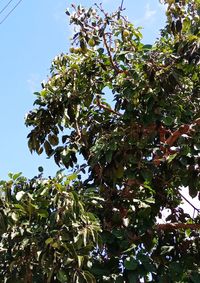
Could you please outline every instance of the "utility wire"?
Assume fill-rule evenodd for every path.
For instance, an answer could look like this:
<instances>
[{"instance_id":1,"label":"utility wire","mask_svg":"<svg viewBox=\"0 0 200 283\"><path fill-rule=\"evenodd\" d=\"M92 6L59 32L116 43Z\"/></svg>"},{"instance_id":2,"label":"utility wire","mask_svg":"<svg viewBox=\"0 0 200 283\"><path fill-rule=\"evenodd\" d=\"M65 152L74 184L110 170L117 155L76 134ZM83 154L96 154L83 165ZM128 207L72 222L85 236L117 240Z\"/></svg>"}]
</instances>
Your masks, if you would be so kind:
<instances>
[{"instance_id":1,"label":"utility wire","mask_svg":"<svg viewBox=\"0 0 200 283\"><path fill-rule=\"evenodd\" d=\"M13 3L13 0L11 0L2 8L4 9L0 10L0 14L9 6L12 1Z\"/></svg>"},{"instance_id":2,"label":"utility wire","mask_svg":"<svg viewBox=\"0 0 200 283\"><path fill-rule=\"evenodd\" d=\"M19 0L17 3L9 12L0 22L0 25L3 24L3 23L10 15L18 6L23 0ZM9 0L11 1L6 5L8 6L10 2L14 1L13 0Z\"/></svg>"}]
</instances>

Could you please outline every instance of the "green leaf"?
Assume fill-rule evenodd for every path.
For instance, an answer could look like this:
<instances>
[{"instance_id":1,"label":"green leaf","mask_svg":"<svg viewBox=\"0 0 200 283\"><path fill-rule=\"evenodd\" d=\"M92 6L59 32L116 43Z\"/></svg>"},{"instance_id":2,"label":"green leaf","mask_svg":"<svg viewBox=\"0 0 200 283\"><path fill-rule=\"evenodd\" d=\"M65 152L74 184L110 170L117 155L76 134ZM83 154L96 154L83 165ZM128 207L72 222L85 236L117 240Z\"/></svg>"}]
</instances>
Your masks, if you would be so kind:
<instances>
[{"instance_id":1,"label":"green leaf","mask_svg":"<svg viewBox=\"0 0 200 283\"><path fill-rule=\"evenodd\" d=\"M129 282L133 283L137 283L138 282L138 278L139 274L137 274L134 272L129 271L128 274L128 278Z\"/></svg>"},{"instance_id":2,"label":"green leaf","mask_svg":"<svg viewBox=\"0 0 200 283\"><path fill-rule=\"evenodd\" d=\"M174 123L174 119L172 117L168 116L164 118L163 119L163 123L168 126L170 126Z\"/></svg>"},{"instance_id":3,"label":"green leaf","mask_svg":"<svg viewBox=\"0 0 200 283\"><path fill-rule=\"evenodd\" d=\"M112 151L108 151L106 154L106 162L110 163L112 159L113 152Z\"/></svg>"},{"instance_id":4,"label":"green leaf","mask_svg":"<svg viewBox=\"0 0 200 283\"><path fill-rule=\"evenodd\" d=\"M77 173L74 173L69 175L68 174L67 179L69 181L74 181L77 177Z\"/></svg>"},{"instance_id":5,"label":"green leaf","mask_svg":"<svg viewBox=\"0 0 200 283\"><path fill-rule=\"evenodd\" d=\"M124 280L122 276L118 276L115 282L116 283L124 283Z\"/></svg>"},{"instance_id":6,"label":"green leaf","mask_svg":"<svg viewBox=\"0 0 200 283\"><path fill-rule=\"evenodd\" d=\"M176 154L172 154L167 157L168 164L169 163L170 163L175 159L178 154L179 153L174 153Z\"/></svg>"},{"instance_id":7,"label":"green leaf","mask_svg":"<svg viewBox=\"0 0 200 283\"><path fill-rule=\"evenodd\" d=\"M200 274L198 273L194 273L191 275L191 279L193 283L199 283L200 281Z\"/></svg>"},{"instance_id":8,"label":"green leaf","mask_svg":"<svg viewBox=\"0 0 200 283\"><path fill-rule=\"evenodd\" d=\"M142 169L141 172L141 174L145 181L151 181L153 177L152 171L151 171L147 169Z\"/></svg>"},{"instance_id":9,"label":"green leaf","mask_svg":"<svg viewBox=\"0 0 200 283\"><path fill-rule=\"evenodd\" d=\"M39 216L44 217L42 218L47 218L49 215L48 211L44 209L39 209L37 212Z\"/></svg>"},{"instance_id":10,"label":"green leaf","mask_svg":"<svg viewBox=\"0 0 200 283\"><path fill-rule=\"evenodd\" d=\"M162 246L161 251L161 255L163 255L169 253L173 250L174 250L175 247L173 246Z\"/></svg>"},{"instance_id":11,"label":"green leaf","mask_svg":"<svg viewBox=\"0 0 200 283\"><path fill-rule=\"evenodd\" d=\"M12 178L14 181L18 179L22 174L21 172L15 174L14 175L13 173Z\"/></svg>"},{"instance_id":12,"label":"green leaf","mask_svg":"<svg viewBox=\"0 0 200 283\"><path fill-rule=\"evenodd\" d=\"M57 274L57 278L61 283L65 283L68 282L68 277L65 271L63 270L59 270Z\"/></svg>"},{"instance_id":13,"label":"green leaf","mask_svg":"<svg viewBox=\"0 0 200 283\"><path fill-rule=\"evenodd\" d=\"M128 270L136 270L138 266L138 264L137 260L132 257L127 257L124 263L125 268Z\"/></svg>"},{"instance_id":14,"label":"green leaf","mask_svg":"<svg viewBox=\"0 0 200 283\"><path fill-rule=\"evenodd\" d=\"M191 234L191 229L186 229L185 232L186 237L189 238Z\"/></svg>"},{"instance_id":15,"label":"green leaf","mask_svg":"<svg viewBox=\"0 0 200 283\"><path fill-rule=\"evenodd\" d=\"M88 271L83 271L82 274L87 283L96 283L96 280L94 276Z\"/></svg>"},{"instance_id":16,"label":"green leaf","mask_svg":"<svg viewBox=\"0 0 200 283\"><path fill-rule=\"evenodd\" d=\"M56 136L58 135L50 134L48 136L49 143L54 146L58 145L59 141L58 137Z\"/></svg>"},{"instance_id":17,"label":"green leaf","mask_svg":"<svg viewBox=\"0 0 200 283\"><path fill-rule=\"evenodd\" d=\"M45 141L44 145L45 151L48 157L49 156L50 156L52 152L52 148L49 142L47 141Z\"/></svg>"},{"instance_id":18,"label":"green leaf","mask_svg":"<svg viewBox=\"0 0 200 283\"><path fill-rule=\"evenodd\" d=\"M49 239L45 240L45 244L47 245L53 242L55 240L52 238L47 238Z\"/></svg>"},{"instance_id":19,"label":"green leaf","mask_svg":"<svg viewBox=\"0 0 200 283\"><path fill-rule=\"evenodd\" d=\"M143 46L143 49L146 51L150 51L148 50L152 49L152 45L151 44L147 44Z\"/></svg>"},{"instance_id":20,"label":"green leaf","mask_svg":"<svg viewBox=\"0 0 200 283\"><path fill-rule=\"evenodd\" d=\"M84 260L84 257L79 255L77 257L78 263L78 267L81 268Z\"/></svg>"}]
</instances>

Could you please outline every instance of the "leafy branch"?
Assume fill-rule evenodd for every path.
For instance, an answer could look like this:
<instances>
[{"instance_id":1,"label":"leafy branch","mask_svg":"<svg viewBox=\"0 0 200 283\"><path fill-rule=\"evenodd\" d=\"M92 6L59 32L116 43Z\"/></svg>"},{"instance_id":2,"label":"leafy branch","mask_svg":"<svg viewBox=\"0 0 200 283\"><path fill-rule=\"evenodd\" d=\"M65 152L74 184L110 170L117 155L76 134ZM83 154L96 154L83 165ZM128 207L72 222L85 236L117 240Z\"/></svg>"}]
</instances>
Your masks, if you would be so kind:
<instances>
[{"instance_id":1,"label":"leafy branch","mask_svg":"<svg viewBox=\"0 0 200 283\"><path fill-rule=\"evenodd\" d=\"M170 231L182 229L185 230L189 229L196 230L200 230L200 224L192 223L166 223L164 224L159 224L155 225L155 229L158 231Z\"/></svg>"}]
</instances>

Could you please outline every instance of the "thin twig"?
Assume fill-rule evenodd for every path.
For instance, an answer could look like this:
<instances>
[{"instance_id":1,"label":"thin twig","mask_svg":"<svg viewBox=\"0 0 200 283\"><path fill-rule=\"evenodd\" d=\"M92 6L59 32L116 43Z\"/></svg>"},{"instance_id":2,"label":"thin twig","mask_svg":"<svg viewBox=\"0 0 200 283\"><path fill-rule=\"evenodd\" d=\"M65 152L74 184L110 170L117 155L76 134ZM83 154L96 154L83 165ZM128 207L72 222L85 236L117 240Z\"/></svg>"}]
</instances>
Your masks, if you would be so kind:
<instances>
[{"instance_id":1,"label":"thin twig","mask_svg":"<svg viewBox=\"0 0 200 283\"><path fill-rule=\"evenodd\" d=\"M122 12L123 8L124 0L121 1L120 9Z\"/></svg>"},{"instance_id":2,"label":"thin twig","mask_svg":"<svg viewBox=\"0 0 200 283\"><path fill-rule=\"evenodd\" d=\"M190 201L179 192L180 195L191 207L198 212L200 212L200 209L196 208Z\"/></svg>"},{"instance_id":3,"label":"thin twig","mask_svg":"<svg viewBox=\"0 0 200 283\"><path fill-rule=\"evenodd\" d=\"M104 44L108 53L111 64L116 72L117 73L122 73L120 71L114 63L110 49L108 46L106 38L105 33L103 33L103 38Z\"/></svg>"},{"instance_id":4,"label":"thin twig","mask_svg":"<svg viewBox=\"0 0 200 283\"><path fill-rule=\"evenodd\" d=\"M79 138L81 138L82 134L81 135L81 131L79 127L79 126L77 119L75 123L77 132Z\"/></svg>"},{"instance_id":5,"label":"thin twig","mask_svg":"<svg viewBox=\"0 0 200 283\"><path fill-rule=\"evenodd\" d=\"M110 112L119 116L123 115L117 112L112 109L111 109L104 105L100 103L98 106L101 108L102 108Z\"/></svg>"},{"instance_id":6,"label":"thin twig","mask_svg":"<svg viewBox=\"0 0 200 283\"><path fill-rule=\"evenodd\" d=\"M106 17L108 16L107 12L106 14L102 6L102 4L101 2L99 6L96 2L95 5L104 15Z\"/></svg>"},{"instance_id":7,"label":"thin twig","mask_svg":"<svg viewBox=\"0 0 200 283\"><path fill-rule=\"evenodd\" d=\"M109 111L111 113L115 114L119 116L122 116L122 114L121 114L118 112L117 112L110 108L102 104L101 103L100 98L97 94L96 101L98 107L99 105L99 107L104 109L105 110Z\"/></svg>"}]
</instances>

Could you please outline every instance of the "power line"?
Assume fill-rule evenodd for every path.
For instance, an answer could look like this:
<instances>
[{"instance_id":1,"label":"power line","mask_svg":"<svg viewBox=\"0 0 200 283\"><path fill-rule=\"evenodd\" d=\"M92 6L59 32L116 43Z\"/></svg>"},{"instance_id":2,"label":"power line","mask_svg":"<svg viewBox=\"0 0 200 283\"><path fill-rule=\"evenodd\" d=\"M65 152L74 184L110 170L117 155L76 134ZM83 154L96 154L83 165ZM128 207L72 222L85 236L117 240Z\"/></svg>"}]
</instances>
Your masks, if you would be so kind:
<instances>
[{"instance_id":1,"label":"power line","mask_svg":"<svg viewBox=\"0 0 200 283\"><path fill-rule=\"evenodd\" d=\"M4 9L0 10L0 14L9 6L12 1L13 3L13 0L11 0L2 8Z\"/></svg>"},{"instance_id":2,"label":"power line","mask_svg":"<svg viewBox=\"0 0 200 283\"><path fill-rule=\"evenodd\" d=\"M10 15L18 6L23 0L19 0L17 3L9 12L0 22L0 26ZM13 0L10 0L11 3ZM8 2L7 7L9 4Z\"/></svg>"}]
</instances>

